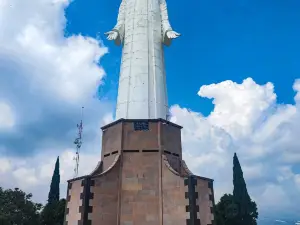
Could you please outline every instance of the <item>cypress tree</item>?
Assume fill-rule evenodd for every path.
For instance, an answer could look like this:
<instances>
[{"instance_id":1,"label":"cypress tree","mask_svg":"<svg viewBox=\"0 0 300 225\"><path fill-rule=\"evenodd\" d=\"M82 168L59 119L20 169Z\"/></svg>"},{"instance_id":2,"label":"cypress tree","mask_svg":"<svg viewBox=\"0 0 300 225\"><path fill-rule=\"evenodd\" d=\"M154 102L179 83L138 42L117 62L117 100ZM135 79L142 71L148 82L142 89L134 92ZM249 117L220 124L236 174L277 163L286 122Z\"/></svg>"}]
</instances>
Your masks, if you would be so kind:
<instances>
[{"instance_id":1,"label":"cypress tree","mask_svg":"<svg viewBox=\"0 0 300 225\"><path fill-rule=\"evenodd\" d=\"M55 167L52 178L51 182L50 189L48 196L48 203L51 204L59 201L60 195L59 189L60 187L60 180L59 163L59 158L58 156L55 165Z\"/></svg>"},{"instance_id":2,"label":"cypress tree","mask_svg":"<svg viewBox=\"0 0 300 225\"><path fill-rule=\"evenodd\" d=\"M41 213L41 221L43 225L63 225L64 220L63 216L64 216L65 199L60 200L60 194L59 190L60 184L59 160L59 157L57 157L53 174L51 182L50 189L48 196L48 202Z\"/></svg>"},{"instance_id":3,"label":"cypress tree","mask_svg":"<svg viewBox=\"0 0 300 225\"><path fill-rule=\"evenodd\" d=\"M236 153L235 152L233 159L233 186L234 184L233 196L234 200L237 205L238 210L236 219L237 219L239 225L255 225L257 224L256 220L258 216L256 203L252 201L248 193L245 180L244 179L242 169Z\"/></svg>"}]
</instances>

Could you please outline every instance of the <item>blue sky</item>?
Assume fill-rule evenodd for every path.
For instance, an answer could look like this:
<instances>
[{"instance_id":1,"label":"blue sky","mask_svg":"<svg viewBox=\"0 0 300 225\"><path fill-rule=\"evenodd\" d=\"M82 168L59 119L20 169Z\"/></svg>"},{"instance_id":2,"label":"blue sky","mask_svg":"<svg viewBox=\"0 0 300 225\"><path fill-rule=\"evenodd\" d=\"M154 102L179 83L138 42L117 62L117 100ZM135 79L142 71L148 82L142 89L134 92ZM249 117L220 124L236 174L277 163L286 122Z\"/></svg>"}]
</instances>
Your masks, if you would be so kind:
<instances>
[{"instance_id":1,"label":"blue sky","mask_svg":"<svg viewBox=\"0 0 300 225\"><path fill-rule=\"evenodd\" d=\"M201 112L206 115L213 109L210 100L198 98L197 93L201 85L221 82L225 80L232 80L239 83L250 75L259 85L271 81L275 86L275 91L278 96L278 101L284 103L293 103L294 92L291 87L295 79L299 77L300 69L299 65L300 57L300 32L299 28L300 16L299 12L300 2L296 0L283 1L277 0L212 0L210 1L192 1L185 3L174 1L168 1L169 15L173 29L181 33L182 37L166 50L166 66L169 98L170 104L177 104ZM115 23L120 0L91 0L88 5L85 0L75 0L66 11L66 16L68 20L66 31L67 35L77 34L105 38L103 33L111 29ZM110 53L102 59L101 63L109 75L105 79L106 85L99 89L100 97L115 100L117 93L117 87L121 49L107 41L103 41L109 48Z\"/></svg>"},{"instance_id":2,"label":"blue sky","mask_svg":"<svg viewBox=\"0 0 300 225\"><path fill-rule=\"evenodd\" d=\"M217 200L224 194L232 191L232 159L234 152L238 154L251 197L257 202L261 220L259 225L270 225L276 220L294 222L300 219L299 203L300 189L300 145L299 141L300 125L300 43L299 15L300 2L295 0L243 0L177 1L167 0L170 21L174 29L183 35L165 50L169 104L173 122L183 126L182 133L183 157L192 172L215 179L215 196ZM28 192L32 192L35 200L41 202L45 201L55 161L59 154L61 165L61 195L66 195L66 180L73 177L75 149L73 143L77 133L76 126L80 119L80 109L84 106L84 137L79 171L81 176L90 173L97 165L101 150L101 126L113 121L122 49L105 40L104 32L109 31L115 24L120 0L89 0L11 0L6 2L0 1L0 185L6 188L17 186Z\"/></svg>"}]
</instances>

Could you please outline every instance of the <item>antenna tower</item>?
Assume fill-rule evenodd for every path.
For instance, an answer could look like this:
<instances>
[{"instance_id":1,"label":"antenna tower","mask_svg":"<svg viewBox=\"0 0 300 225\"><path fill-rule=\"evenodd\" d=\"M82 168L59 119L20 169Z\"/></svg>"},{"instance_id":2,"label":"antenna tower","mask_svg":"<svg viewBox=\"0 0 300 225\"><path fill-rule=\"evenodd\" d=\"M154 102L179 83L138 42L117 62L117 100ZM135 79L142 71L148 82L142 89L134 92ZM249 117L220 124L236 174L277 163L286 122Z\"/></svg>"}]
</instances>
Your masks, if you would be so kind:
<instances>
[{"instance_id":1,"label":"antenna tower","mask_svg":"<svg viewBox=\"0 0 300 225\"><path fill-rule=\"evenodd\" d=\"M78 131L78 135L74 142L74 143L76 146L76 154L74 159L76 164L75 165L74 173L75 173L74 177L76 178L78 175L79 164L80 154L80 150L82 143L82 138L83 122L83 111L84 107L82 107L81 112L81 120L79 124L77 124Z\"/></svg>"}]
</instances>

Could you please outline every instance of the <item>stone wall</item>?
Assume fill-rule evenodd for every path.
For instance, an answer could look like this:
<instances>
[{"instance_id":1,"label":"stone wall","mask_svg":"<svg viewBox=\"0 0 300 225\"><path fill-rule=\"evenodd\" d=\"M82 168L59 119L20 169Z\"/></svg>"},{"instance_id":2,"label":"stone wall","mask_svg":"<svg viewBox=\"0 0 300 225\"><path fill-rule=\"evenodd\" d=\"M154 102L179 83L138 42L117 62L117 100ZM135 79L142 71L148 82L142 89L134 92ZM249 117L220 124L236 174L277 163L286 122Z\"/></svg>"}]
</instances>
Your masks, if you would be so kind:
<instances>
[{"instance_id":1,"label":"stone wall","mask_svg":"<svg viewBox=\"0 0 300 225\"><path fill-rule=\"evenodd\" d=\"M181 127L162 120L150 120L140 124L129 120L120 120L103 128L102 155L102 161L90 175L69 181L66 211L66 225L88 225L92 224L119 225L204 225L213 224L212 206L214 205L212 180L193 175L188 169L182 158L181 147Z\"/></svg>"},{"instance_id":2,"label":"stone wall","mask_svg":"<svg viewBox=\"0 0 300 225\"><path fill-rule=\"evenodd\" d=\"M159 152L139 152L135 153L125 152L123 154L121 198L121 221L120 225L159 225L160 206L159 199L160 195L159 188L160 177L159 170L160 165Z\"/></svg>"},{"instance_id":3,"label":"stone wall","mask_svg":"<svg viewBox=\"0 0 300 225\"><path fill-rule=\"evenodd\" d=\"M161 144L162 150L167 151L174 155L178 156L180 159L182 156L181 135L181 127L178 126L165 123L161 123Z\"/></svg>"},{"instance_id":4,"label":"stone wall","mask_svg":"<svg viewBox=\"0 0 300 225\"><path fill-rule=\"evenodd\" d=\"M197 184L195 188L197 193L198 193L198 199L196 199L196 204L199 206L200 212L198 212L198 217L201 221L201 225L206 225L213 224L214 217L213 212L214 199L213 198L213 190L212 181L204 178L199 177L195 177L197 178Z\"/></svg>"},{"instance_id":5,"label":"stone wall","mask_svg":"<svg viewBox=\"0 0 300 225\"><path fill-rule=\"evenodd\" d=\"M185 192L187 192L187 188L184 184L184 180L182 176L181 178L178 173L174 170L168 162L166 157L163 156L162 172L162 176L163 210L163 225L186 225L186 219L188 219L188 214L186 211L186 205L188 205L188 201L185 197Z\"/></svg>"},{"instance_id":6,"label":"stone wall","mask_svg":"<svg viewBox=\"0 0 300 225\"><path fill-rule=\"evenodd\" d=\"M71 181L69 182L68 187L68 191L67 200L65 225L76 225L79 223L77 222L81 220L81 213L79 210L81 206L82 208L83 202L81 197L83 192L82 180L84 179L78 179L80 180Z\"/></svg>"},{"instance_id":7,"label":"stone wall","mask_svg":"<svg viewBox=\"0 0 300 225\"><path fill-rule=\"evenodd\" d=\"M120 183L119 176L120 164L120 160L116 160L114 165L110 165L110 169L102 174L97 176L91 177L91 181L90 192L92 194L93 198L89 200L89 206L91 210L88 214L88 220L92 220L92 224L97 224L118 225L118 208L119 187Z\"/></svg>"},{"instance_id":8,"label":"stone wall","mask_svg":"<svg viewBox=\"0 0 300 225\"><path fill-rule=\"evenodd\" d=\"M116 157L118 156L119 152L120 151L113 151L112 153L105 155L104 156L102 163L102 171L106 171L109 167L111 167Z\"/></svg>"},{"instance_id":9,"label":"stone wall","mask_svg":"<svg viewBox=\"0 0 300 225\"><path fill-rule=\"evenodd\" d=\"M109 127L108 128L103 130L102 143L102 152L101 150L102 160L103 160L104 155L110 154L111 153L115 151L120 151L122 142L122 124L124 123L118 123L114 125Z\"/></svg>"},{"instance_id":10,"label":"stone wall","mask_svg":"<svg viewBox=\"0 0 300 225\"><path fill-rule=\"evenodd\" d=\"M158 125L160 123L149 122L149 130L143 131L136 131L134 130L134 126L132 122L124 122L123 133L123 142L122 144L123 150L158 150L159 148L159 144Z\"/></svg>"}]
</instances>

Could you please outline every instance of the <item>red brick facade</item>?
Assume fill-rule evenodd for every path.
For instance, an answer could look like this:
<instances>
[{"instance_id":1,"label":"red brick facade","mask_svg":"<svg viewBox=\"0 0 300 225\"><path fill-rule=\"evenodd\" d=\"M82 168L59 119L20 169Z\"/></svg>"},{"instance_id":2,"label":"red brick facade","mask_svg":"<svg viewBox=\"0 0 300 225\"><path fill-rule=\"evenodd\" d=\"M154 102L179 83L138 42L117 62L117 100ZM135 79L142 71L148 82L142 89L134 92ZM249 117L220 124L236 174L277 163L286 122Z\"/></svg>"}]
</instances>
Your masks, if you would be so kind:
<instances>
[{"instance_id":1,"label":"red brick facade","mask_svg":"<svg viewBox=\"0 0 300 225\"><path fill-rule=\"evenodd\" d=\"M192 175L182 159L181 138L181 127L177 125L164 120L157 120L119 120L102 128L103 132L101 161L95 170L89 175L69 181L68 190L68 199L65 224L72 225L80 224L85 225L91 224L118 225L201 225L213 224L212 208L213 204L213 180ZM193 179L192 183L186 181L189 177Z\"/></svg>"}]
</instances>

